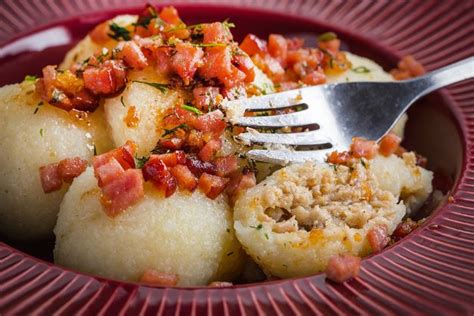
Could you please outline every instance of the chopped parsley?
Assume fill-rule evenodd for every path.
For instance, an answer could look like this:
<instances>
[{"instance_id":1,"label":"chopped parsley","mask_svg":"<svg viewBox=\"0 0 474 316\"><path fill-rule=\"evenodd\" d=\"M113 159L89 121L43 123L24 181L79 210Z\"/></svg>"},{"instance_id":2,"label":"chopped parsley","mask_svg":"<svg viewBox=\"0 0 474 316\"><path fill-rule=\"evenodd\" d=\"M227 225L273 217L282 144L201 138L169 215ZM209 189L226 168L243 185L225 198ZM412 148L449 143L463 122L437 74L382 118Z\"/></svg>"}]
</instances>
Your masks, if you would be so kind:
<instances>
[{"instance_id":1,"label":"chopped parsley","mask_svg":"<svg viewBox=\"0 0 474 316\"><path fill-rule=\"evenodd\" d=\"M156 83L143 81L135 80L131 81L133 82L140 83L148 85L157 89L161 91L159 92L166 93L169 87L167 84Z\"/></svg>"},{"instance_id":2,"label":"chopped parsley","mask_svg":"<svg viewBox=\"0 0 474 316\"><path fill-rule=\"evenodd\" d=\"M227 256L232 256L230 255L234 254L233 250L232 252L227 253Z\"/></svg>"},{"instance_id":3,"label":"chopped parsley","mask_svg":"<svg viewBox=\"0 0 474 316\"><path fill-rule=\"evenodd\" d=\"M40 135L42 138L44 134L44 130L42 127L40 130Z\"/></svg>"},{"instance_id":4,"label":"chopped parsley","mask_svg":"<svg viewBox=\"0 0 474 316\"><path fill-rule=\"evenodd\" d=\"M364 66L361 66L351 69L353 72L358 73L369 73L370 71L371 70Z\"/></svg>"},{"instance_id":5,"label":"chopped parsley","mask_svg":"<svg viewBox=\"0 0 474 316\"><path fill-rule=\"evenodd\" d=\"M145 156L141 157L135 156L135 164L137 169L142 169L145 164L147 163L150 158L149 156Z\"/></svg>"},{"instance_id":6,"label":"chopped parsley","mask_svg":"<svg viewBox=\"0 0 474 316\"><path fill-rule=\"evenodd\" d=\"M146 16L141 16L136 23L131 24L136 27L140 26L144 28L147 28L149 25L152 19L154 19L158 17L157 13L154 7L150 5L150 6L147 7L147 11L148 11L150 15Z\"/></svg>"},{"instance_id":7,"label":"chopped parsley","mask_svg":"<svg viewBox=\"0 0 474 316\"><path fill-rule=\"evenodd\" d=\"M94 156L97 156L97 149L95 144L93 144L93 152Z\"/></svg>"},{"instance_id":8,"label":"chopped parsley","mask_svg":"<svg viewBox=\"0 0 474 316\"><path fill-rule=\"evenodd\" d=\"M189 128L187 124L183 123L171 129L165 129L165 131L162 136L163 137L168 136L166 135L174 134L177 130L182 129L187 129Z\"/></svg>"},{"instance_id":9,"label":"chopped parsley","mask_svg":"<svg viewBox=\"0 0 474 316\"><path fill-rule=\"evenodd\" d=\"M24 79L24 81L33 82L37 80L39 78L33 75L26 75Z\"/></svg>"},{"instance_id":10,"label":"chopped parsley","mask_svg":"<svg viewBox=\"0 0 474 316\"><path fill-rule=\"evenodd\" d=\"M264 233L265 238L268 240L269 240L269 237L267 233Z\"/></svg>"},{"instance_id":11,"label":"chopped parsley","mask_svg":"<svg viewBox=\"0 0 474 316\"><path fill-rule=\"evenodd\" d=\"M33 114L36 114L39 110L39 108L43 105L43 101L40 101L37 106Z\"/></svg>"},{"instance_id":12,"label":"chopped parsley","mask_svg":"<svg viewBox=\"0 0 474 316\"><path fill-rule=\"evenodd\" d=\"M195 113L196 115L200 115L203 114L200 110L193 106L185 104L184 104L180 107L188 111Z\"/></svg>"},{"instance_id":13,"label":"chopped parsley","mask_svg":"<svg viewBox=\"0 0 474 316\"><path fill-rule=\"evenodd\" d=\"M323 42L329 41L335 39L337 39L337 35L333 32L327 32L322 34L317 37L317 40Z\"/></svg>"},{"instance_id":14,"label":"chopped parsley","mask_svg":"<svg viewBox=\"0 0 474 316\"><path fill-rule=\"evenodd\" d=\"M364 168L367 168L367 165L365 159L362 158L361 160L361 164L362 164Z\"/></svg>"},{"instance_id":15,"label":"chopped parsley","mask_svg":"<svg viewBox=\"0 0 474 316\"><path fill-rule=\"evenodd\" d=\"M264 225L260 224L257 226L250 226L248 227L253 228L257 230L260 230L264 227L262 226Z\"/></svg>"},{"instance_id":16,"label":"chopped parsley","mask_svg":"<svg viewBox=\"0 0 474 316\"><path fill-rule=\"evenodd\" d=\"M193 46L198 47L223 47L228 45L224 43L223 43L192 43Z\"/></svg>"},{"instance_id":17,"label":"chopped parsley","mask_svg":"<svg viewBox=\"0 0 474 316\"><path fill-rule=\"evenodd\" d=\"M120 101L123 107L126 107L126 104L124 103L123 96L121 96Z\"/></svg>"},{"instance_id":18,"label":"chopped parsley","mask_svg":"<svg viewBox=\"0 0 474 316\"><path fill-rule=\"evenodd\" d=\"M122 39L126 41L132 40L131 39L130 31L125 28L120 26L114 22L109 25L109 27L111 31L112 32L107 34L107 35L112 38L118 41Z\"/></svg>"}]
</instances>

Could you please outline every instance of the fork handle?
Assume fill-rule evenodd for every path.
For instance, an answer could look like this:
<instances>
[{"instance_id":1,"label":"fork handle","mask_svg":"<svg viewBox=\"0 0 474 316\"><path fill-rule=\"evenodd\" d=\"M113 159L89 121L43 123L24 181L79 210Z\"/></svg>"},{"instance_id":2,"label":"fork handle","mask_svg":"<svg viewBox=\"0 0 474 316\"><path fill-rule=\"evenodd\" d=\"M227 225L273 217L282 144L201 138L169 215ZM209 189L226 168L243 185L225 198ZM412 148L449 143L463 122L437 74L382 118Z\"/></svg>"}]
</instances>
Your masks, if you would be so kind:
<instances>
[{"instance_id":1,"label":"fork handle","mask_svg":"<svg viewBox=\"0 0 474 316\"><path fill-rule=\"evenodd\" d=\"M407 80L406 83L410 85L418 93L417 98L425 95L433 91L446 86L469 79L474 78L474 57L470 57L434 71L415 79Z\"/></svg>"}]
</instances>

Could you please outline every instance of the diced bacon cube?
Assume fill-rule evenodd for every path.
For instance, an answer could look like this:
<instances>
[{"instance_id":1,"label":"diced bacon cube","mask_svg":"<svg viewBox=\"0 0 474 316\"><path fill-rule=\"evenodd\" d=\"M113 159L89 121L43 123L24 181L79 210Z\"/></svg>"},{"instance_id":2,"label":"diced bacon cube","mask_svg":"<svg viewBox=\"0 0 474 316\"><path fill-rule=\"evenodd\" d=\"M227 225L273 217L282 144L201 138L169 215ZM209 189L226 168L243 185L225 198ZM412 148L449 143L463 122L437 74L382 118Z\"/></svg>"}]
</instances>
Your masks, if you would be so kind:
<instances>
[{"instance_id":1,"label":"diced bacon cube","mask_svg":"<svg viewBox=\"0 0 474 316\"><path fill-rule=\"evenodd\" d=\"M268 45L268 51L272 57L279 61L280 65L283 67L287 66L286 65L287 54L288 48L287 40L281 35L277 34L272 34L269 36Z\"/></svg>"},{"instance_id":2,"label":"diced bacon cube","mask_svg":"<svg viewBox=\"0 0 474 316\"><path fill-rule=\"evenodd\" d=\"M320 71L312 71L304 76L302 79L302 82L308 85L315 85L324 84L326 81L326 76L322 70Z\"/></svg>"},{"instance_id":3,"label":"diced bacon cube","mask_svg":"<svg viewBox=\"0 0 474 316\"><path fill-rule=\"evenodd\" d=\"M40 177L41 183L44 193L48 193L56 191L61 189L63 183L58 169L58 163L54 163L46 166L40 167L39 172L40 170Z\"/></svg>"},{"instance_id":4,"label":"diced bacon cube","mask_svg":"<svg viewBox=\"0 0 474 316\"><path fill-rule=\"evenodd\" d=\"M213 139L208 142L204 146L199 152L198 157L203 161L209 161L213 160L214 156L218 152L222 145L222 142L218 139Z\"/></svg>"},{"instance_id":5,"label":"diced bacon cube","mask_svg":"<svg viewBox=\"0 0 474 316\"><path fill-rule=\"evenodd\" d=\"M200 116L196 119L194 123L194 127L200 131L205 132L212 132L216 134L216 135L220 135L225 130L226 124L224 120L224 115L219 109L214 111Z\"/></svg>"},{"instance_id":6,"label":"diced bacon cube","mask_svg":"<svg viewBox=\"0 0 474 316\"><path fill-rule=\"evenodd\" d=\"M170 196L176 191L177 185L177 180L173 177L165 163L159 159L158 155L152 155L145 165L143 166L142 170L145 181L150 181L160 190L165 193L165 198Z\"/></svg>"},{"instance_id":7,"label":"diced bacon cube","mask_svg":"<svg viewBox=\"0 0 474 316\"><path fill-rule=\"evenodd\" d=\"M113 158L115 158L125 170L131 168L135 168L135 162L134 157L136 149L136 143L129 141L127 141L126 144L120 147L98 156L94 157L92 162L94 169L98 169L102 165L106 164Z\"/></svg>"},{"instance_id":8,"label":"diced bacon cube","mask_svg":"<svg viewBox=\"0 0 474 316\"><path fill-rule=\"evenodd\" d=\"M226 191L230 198L231 203L235 203L240 193L256 185L256 178L254 172L247 172L243 174L239 172L235 172L231 177L231 179L226 188Z\"/></svg>"},{"instance_id":9,"label":"diced bacon cube","mask_svg":"<svg viewBox=\"0 0 474 316\"><path fill-rule=\"evenodd\" d=\"M217 175L222 177L230 174L235 171L239 168L238 159L233 155L228 155L230 156L221 157L216 159L215 163L217 168Z\"/></svg>"},{"instance_id":10,"label":"diced bacon cube","mask_svg":"<svg viewBox=\"0 0 474 316\"><path fill-rule=\"evenodd\" d=\"M198 181L198 180L194 175L189 169L187 166L183 165L177 165L170 170L171 173L176 179L180 188L192 191L197 187Z\"/></svg>"},{"instance_id":11,"label":"diced bacon cube","mask_svg":"<svg viewBox=\"0 0 474 316\"><path fill-rule=\"evenodd\" d=\"M186 165L191 171L195 176L199 177L204 173L212 174L216 174L217 170L215 164L211 162L204 162L195 157L191 156L188 156L186 160Z\"/></svg>"},{"instance_id":12,"label":"diced bacon cube","mask_svg":"<svg viewBox=\"0 0 474 316\"><path fill-rule=\"evenodd\" d=\"M389 156L397 151L401 141L400 137L393 133L389 133L382 138L379 145L379 151L382 155L387 156Z\"/></svg>"},{"instance_id":13,"label":"diced bacon cube","mask_svg":"<svg viewBox=\"0 0 474 316\"><path fill-rule=\"evenodd\" d=\"M216 78L225 85L226 88L231 88L236 86L242 83L246 77L245 73L244 73L231 64L232 57L230 47L226 46L224 47L217 47L207 48L205 57L206 61L199 70L200 75L205 79L214 79Z\"/></svg>"},{"instance_id":14,"label":"diced bacon cube","mask_svg":"<svg viewBox=\"0 0 474 316\"><path fill-rule=\"evenodd\" d=\"M96 95L110 95L118 92L125 87L126 79L126 71L122 61L114 60L106 60L103 64L96 66L90 66L85 69L83 73L84 85L86 88Z\"/></svg>"},{"instance_id":15,"label":"diced bacon cube","mask_svg":"<svg viewBox=\"0 0 474 316\"><path fill-rule=\"evenodd\" d=\"M349 152L345 151L341 152L334 151L330 153L327 160L329 163L336 164L345 164L349 162L351 158L351 156Z\"/></svg>"},{"instance_id":16,"label":"diced bacon cube","mask_svg":"<svg viewBox=\"0 0 474 316\"><path fill-rule=\"evenodd\" d=\"M103 164L97 164L97 169L94 165L94 171L95 175L98 180L99 187L102 187L114 181L120 177L124 173L124 169L121 165L116 159L112 157L107 163Z\"/></svg>"},{"instance_id":17,"label":"diced bacon cube","mask_svg":"<svg viewBox=\"0 0 474 316\"><path fill-rule=\"evenodd\" d=\"M298 38L294 37L296 38L286 38L288 51L294 51L300 49L304 46L304 38Z\"/></svg>"},{"instance_id":18,"label":"diced bacon cube","mask_svg":"<svg viewBox=\"0 0 474 316\"><path fill-rule=\"evenodd\" d=\"M165 139L160 139L159 142L160 147L166 149L172 150L176 150L181 149L184 143L184 140L180 138L174 137L175 138Z\"/></svg>"},{"instance_id":19,"label":"diced bacon cube","mask_svg":"<svg viewBox=\"0 0 474 316\"><path fill-rule=\"evenodd\" d=\"M144 196L143 181L143 177L141 171L137 169L128 169L115 179L103 187L102 188L102 203L105 209L106 214L111 217L115 217L122 212L139 201Z\"/></svg>"},{"instance_id":20,"label":"diced bacon cube","mask_svg":"<svg viewBox=\"0 0 474 316\"><path fill-rule=\"evenodd\" d=\"M128 66L138 70L142 70L148 66L148 62L145 56L138 45L133 41L127 41L122 44L122 49L118 55L118 56L123 58L125 62Z\"/></svg>"},{"instance_id":21,"label":"diced bacon cube","mask_svg":"<svg viewBox=\"0 0 474 316\"><path fill-rule=\"evenodd\" d=\"M196 71L202 65L204 53L201 47L196 47L189 43L178 43L175 48L176 52L171 58L171 66L174 72L178 74L186 85L190 83L193 78Z\"/></svg>"},{"instance_id":22,"label":"diced bacon cube","mask_svg":"<svg viewBox=\"0 0 474 316\"><path fill-rule=\"evenodd\" d=\"M60 176L63 181L70 184L73 180L75 178L82 174L87 168L87 160L82 159L79 157L72 158L67 158L59 162L58 167L58 171Z\"/></svg>"},{"instance_id":23,"label":"diced bacon cube","mask_svg":"<svg viewBox=\"0 0 474 316\"><path fill-rule=\"evenodd\" d=\"M203 32L204 36L203 39L203 43L207 44L214 43L229 43L232 39L232 35L228 28L226 28L223 24L219 22L214 22L216 23L204 24L203 27Z\"/></svg>"},{"instance_id":24,"label":"diced bacon cube","mask_svg":"<svg viewBox=\"0 0 474 316\"><path fill-rule=\"evenodd\" d=\"M239 46L240 48L250 56L257 54L265 53L267 50L267 42L257 37L256 35L252 34L248 34Z\"/></svg>"},{"instance_id":25,"label":"diced bacon cube","mask_svg":"<svg viewBox=\"0 0 474 316\"><path fill-rule=\"evenodd\" d=\"M397 239L401 239L405 237L415 229L418 227L418 223L409 218L407 218L407 219L401 222L394 231L392 235L392 237L396 238Z\"/></svg>"},{"instance_id":26,"label":"diced bacon cube","mask_svg":"<svg viewBox=\"0 0 474 316\"><path fill-rule=\"evenodd\" d=\"M388 243L390 238L388 236L387 230L386 226L382 225L376 227L369 230L367 234L367 238L370 246L371 246L373 252L380 252Z\"/></svg>"},{"instance_id":27,"label":"diced bacon cube","mask_svg":"<svg viewBox=\"0 0 474 316\"><path fill-rule=\"evenodd\" d=\"M225 189L225 187L229 180L225 178L204 173L200 176L199 181L199 187L200 189L208 198L213 199L217 198L221 192Z\"/></svg>"},{"instance_id":28,"label":"diced bacon cube","mask_svg":"<svg viewBox=\"0 0 474 316\"><path fill-rule=\"evenodd\" d=\"M249 83L253 82L255 78L255 74L254 65L251 59L246 55L237 55L233 57L233 62L236 67L246 75L246 77L244 81L245 83Z\"/></svg>"},{"instance_id":29,"label":"diced bacon cube","mask_svg":"<svg viewBox=\"0 0 474 316\"><path fill-rule=\"evenodd\" d=\"M407 71L410 73L411 77L416 77L425 74L426 72L423 66L411 55L407 55L402 58L398 64L398 69Z\"/></svg>"},{"instance_id":30,"label":"diced bacon cube","mask_svg":"<svg viewBox=\"0 0 474 316\"><path fill-rule=\"evenodd\" d=\"M166 167L173 167L179 164L184 165L186 162L186 156L184 152L182 151L176 151L174 152L161 154L159 155L151 155L152 160L153 159L158 159L165 163Z\"/></svg>"},{"instance_id":31,"label":"diced bacon cube","mask_svg":"<svg viewBox=\"0 0 474 316\"><path fill-rule=\"evenodd\" d=\"M182 21L179 16L177 9L172 6L168 6L163 8L159 14L159 17L164 21L170 24L177 25L182 23Z\"/></svg>"},{"instance_id":32,"label":"diced bacon cube","mask_svg":"<svg viewBox=\"0 0 474 316\"><path fill-rule=\"evenodd\" d=\"M170 47L159 47L153 50L153 57L155 61L157 71L162 74L166 75L172 72L171 58L173 53L173 49Z\"/></svg>"},{"instance_id":33,"label":"diced bacon cube","mask_svg":"<svg viewBox=\"0 0 474 316\"><path fill-rule=\"evenodd\" d=\"M366 140L362 138L356 137L355 137L350 147L350 150L355 158L363 158L370 159L374 158L377 152L377 144L373 141Z\"/></svg>"},{"instance_id":34,"label":"diced bacon cube","mask_svg":"<svg viewBox=\"0 0 474 316\"><path fill-rule=\"evenodd\" d=\"M340 283L344 282L352 278L357 276L359 273L361 260L360 257L349 255L335 255L330 258L325 272L327 277L327 278L335 282Z\"/></svg>"},{"instance_id":35,"label":"diced bacon cube","mask_svg":"<svg viewBox=\"0 0 474 316\"><path fill-rule=\"evenodd\" d=\"M162 286L167 287L176 286L179 280L179 276L175 274L159 272L155 270L151 269L147 269L144 273L140 280L140 282L152 285Z\"/></svg>"},{"instance_id":36,"label":"diced bacon cube","mask_svg":"<svg viewBox=\"0 0 474 316\"><path fill-rule=\"evenodd\" d=\"M109 21L105 21L105 22L98 24L89 34L90 37L93 42L97 44L104 44L111 39L108 35L109 31L110 33Z\"/></svg>"},{"instance_id":37,"label":"diced bacon cube","mask_svg":"<svg viewBox=\"0 0 474 316\"><path fill-rule=\"evenodd\" d=\"M222 101L222 97L219 93L219 87L198 87L193 89L194 105L198 108L202 110L208 110L212 106L216 106Z\"/></svg>"}]
</instances>

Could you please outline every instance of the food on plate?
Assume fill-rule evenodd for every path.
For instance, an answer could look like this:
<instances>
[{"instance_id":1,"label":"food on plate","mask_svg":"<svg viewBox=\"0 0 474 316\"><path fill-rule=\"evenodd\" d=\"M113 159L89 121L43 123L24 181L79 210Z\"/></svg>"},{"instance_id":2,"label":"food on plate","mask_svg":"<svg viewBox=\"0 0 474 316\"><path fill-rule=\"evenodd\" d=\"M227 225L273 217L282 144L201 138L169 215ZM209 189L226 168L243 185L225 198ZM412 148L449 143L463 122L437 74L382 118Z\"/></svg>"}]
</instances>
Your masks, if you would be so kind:
<instances>
[{"instance_id":1,"label":"food on plate","mask_svg":"<svg viewBox=\"0 0 474 316\"><path fill-rule=\"evenodd\" d=\"M77 157L86 161L91 159L95 152L105 151L110 148L107 129L101 110L89 114L76 112L69 113L42 101L35 92L35 78L30 78L19 84L10 85L0 88L0 108L2 112L0 119L0 144L3 149L0 162L0 231L10 239L30 241L39 240L52 237L52 233L61 201L67 190L69 179L62 185L51 192L46 194L44 190L50 191L47 186L52 184L53 178L47 176L46 172L53 169L45 169L41 178L39 168L58 163L65 159ZM50 183L44 183L48 178Z\"/></svg>"},{"instance_id":2,"label":"food on plate","mask_svg":"<svg viewBox=\"0 0 474 316\"><path fill-rule=\"evenodd\" d=\"M54 255L55 263L74 269L107 277L161 286L182 286L203 285L226 287L236 282L252 282L269 279L303 276L325 271L329 279L340 283L357 275L362 256L384 250L393 234L399 240L419 224L409 220L432 194L432 173L424 168L426 159L401 147L407 115L402 117L391 132L378 143L355 136L348 151L330 153L325 161L280 166L252 161L246 154L249 148L234 137L245 129L231 124L222 106L224 101L257 96L317 84L370 80L389 81L395 79L371 60L340 50L340 40L331 32L320 35L314 43L271 33L266 41L250 33L238 44L230 31L235 25L229 21L186 25L173 7L156 8L148 4L140 15L122 15L99 24L67 54L60 66L46 65L42 77L0 89L3 127L0 143L9 150L0 159L1 183L0 232L16 239L33 240L44 238L54 229L56 240ZM411 57L406 57L393 72L396 79L419 75L424 69Z\"/></svg>"}]
</instances>

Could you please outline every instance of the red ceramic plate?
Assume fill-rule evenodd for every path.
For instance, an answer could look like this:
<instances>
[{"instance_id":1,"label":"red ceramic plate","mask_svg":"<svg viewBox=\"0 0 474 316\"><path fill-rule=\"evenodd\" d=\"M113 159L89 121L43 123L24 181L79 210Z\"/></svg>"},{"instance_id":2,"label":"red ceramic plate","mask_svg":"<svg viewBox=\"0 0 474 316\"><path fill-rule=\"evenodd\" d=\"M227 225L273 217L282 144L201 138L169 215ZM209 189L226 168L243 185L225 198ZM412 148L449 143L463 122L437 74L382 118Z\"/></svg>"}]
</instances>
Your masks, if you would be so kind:
<instances>
[{"instance_id":1,"label":"red ceramic plate","mask_svg":"<svg viewBox=\"0 0 474 316\"><path fill-rule=\"evenodd\" d=\"M0 238L0 314L120 314L270 314L418 314L472 314L474 307L474 143L474 84L469 81L423 99L410 110L406 145L429 158L429 168L436 171L441 189L450 192L451 198L434 210L424 225L406 238L376 255L364 259L359 277L343 284L336 284L326 281L323 275L222 289L212 288L156 288L104 279L67 270L50 263L53 241L36 245L15 244ZM269 32L313 35L329 30L337 32L349 50L373 59L389 70L403 54L413 54L429 71L474 54L472 22L474 18L473 1L229 1L211 4L173 3L187 23L229 19L237 24L235 36L238 40L249 31L265 37ZM59 62L66 51L100 21L122 13L137 13L143 4L125 0L81 1L55 0L36 1L3 0L0 9L0 85L21 81L26 74L38 74L44 65Z\"/></svg>"}]
</instances>

